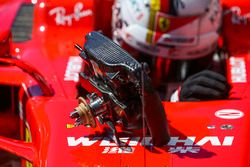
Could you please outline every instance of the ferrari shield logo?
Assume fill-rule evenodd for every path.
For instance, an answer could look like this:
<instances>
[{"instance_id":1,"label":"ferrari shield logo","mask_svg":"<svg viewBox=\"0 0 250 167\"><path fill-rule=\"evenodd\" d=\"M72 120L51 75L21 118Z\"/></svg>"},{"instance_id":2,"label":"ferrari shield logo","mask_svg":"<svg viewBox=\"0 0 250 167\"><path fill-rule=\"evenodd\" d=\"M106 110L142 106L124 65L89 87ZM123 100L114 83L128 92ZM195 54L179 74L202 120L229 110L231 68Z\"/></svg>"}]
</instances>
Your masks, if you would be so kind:
<instances>
[{"instance_id":1,"label":"ferrari shield logo","mask_svg":"<svg viewBox=\"0 0 250 167\"><path fill-rule=\"evenodd\" d=\"M163 32L167 31L170 25L170 23L169 19L162 17L160 17L158 21L158 25L159 29Z\"/></svg>"}]
</instances>

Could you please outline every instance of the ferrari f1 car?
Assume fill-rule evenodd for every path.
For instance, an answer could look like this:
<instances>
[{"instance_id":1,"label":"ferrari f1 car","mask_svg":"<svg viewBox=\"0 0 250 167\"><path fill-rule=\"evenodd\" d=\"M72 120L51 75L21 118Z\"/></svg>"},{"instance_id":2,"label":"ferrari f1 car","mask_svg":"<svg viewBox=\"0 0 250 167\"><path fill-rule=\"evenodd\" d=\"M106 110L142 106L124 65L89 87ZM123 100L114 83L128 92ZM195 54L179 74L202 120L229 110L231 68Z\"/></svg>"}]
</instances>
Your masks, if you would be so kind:
<instances>
[{"instance_id":1,"label":"ferrari f1 car","mask_svg":"<svg viewBox=\"0 0 250 167\"><path fill-rule=\"evenodd\" d=\"M235 1L227 0L223 2L224 9L223 38L221 42L222 53L226 60L226 76L232 87L229 99L200 102L179 102L173 103L166 101L159 102L158 96L150 87L150 80L147 76L147 66L138 62L106 37L97 32L92 31L101 29L105 35L110 36L109 27L112 0L51 1L23 0L1 0L0 5L0 116L0 166L137 166L215 166L248 167L250 163L250 147L248 138L250 134L248 130L250 126L249 102L249 31L250 3L246 0Z\"/></svg>"}]
</instances>

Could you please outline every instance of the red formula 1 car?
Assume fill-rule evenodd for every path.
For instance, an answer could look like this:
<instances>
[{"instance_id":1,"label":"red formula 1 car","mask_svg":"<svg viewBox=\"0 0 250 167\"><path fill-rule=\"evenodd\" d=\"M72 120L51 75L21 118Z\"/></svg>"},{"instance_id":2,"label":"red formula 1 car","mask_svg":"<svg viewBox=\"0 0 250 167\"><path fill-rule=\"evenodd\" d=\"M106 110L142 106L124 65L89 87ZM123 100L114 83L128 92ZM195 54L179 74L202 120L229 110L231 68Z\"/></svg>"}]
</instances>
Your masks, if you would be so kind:
<instances>
[{"instance_id":1,"label":"red formula 1 car","mask_svg":"<svg viewBox=\"0 0 250 167\"><path fill-rule=\"evenodd\" d=\"M0 101L0 149L0 166L122 166L217 166L246 167L250 166L250 147L248 143L250 121L249 105L249 51L250 3L246 0L235 1L227 0L223 2L224 12L223 41L221 47L225 50L227 78L232 86L229 100L223 100L200 102L181 102L171 103L166 101L162 102L167 118L169 133L159 133L163 128L159 125L164 124L164 119L156 118L144 121L144 112L140 112L144 105L141 99L146 97L140 91L145 80L142 74L146 71L141 64L137 62L106 38L96 32L88 33L95 30L102 29L105 35L110 36L110 21L112 0L51 1L23 0L0 0L0 7ZM169 141L164 145L160 147L153 145L152 137L160 141ZM117 59L113 56L118 52L124 56ZM98 48L94 43L98 43L104 48ZM153 108L155 104L152 100L152 105L145 105ZM147 129L151 131L151 136L147 133ZM78 50L73 47L77 43L81 45L76 45ZM106 54L111 57L101 57ZM84 36L88 34L86 42ZM81 124L87 125L74 127Z\"/></svg>"}]
</instances>

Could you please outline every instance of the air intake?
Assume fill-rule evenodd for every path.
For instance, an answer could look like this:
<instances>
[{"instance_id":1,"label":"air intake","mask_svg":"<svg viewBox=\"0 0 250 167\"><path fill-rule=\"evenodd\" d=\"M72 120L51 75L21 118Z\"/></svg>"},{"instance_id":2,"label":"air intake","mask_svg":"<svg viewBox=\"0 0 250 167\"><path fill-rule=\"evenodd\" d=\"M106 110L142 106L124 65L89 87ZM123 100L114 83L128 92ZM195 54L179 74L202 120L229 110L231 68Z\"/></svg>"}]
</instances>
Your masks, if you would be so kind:
<instances>
[{"instance_id":1,"label":"air intake","mask_svg":"<svg viewBox=\"0 0 250 167\"><path fill-rule=\"evenodd\" d=\"M12 34L12 38L14 42L21 42L26 41L31 39L33 22L34 9L34 5L32 4L22 4L18 12L11 29Z\"/></svg>"}]
</instances>

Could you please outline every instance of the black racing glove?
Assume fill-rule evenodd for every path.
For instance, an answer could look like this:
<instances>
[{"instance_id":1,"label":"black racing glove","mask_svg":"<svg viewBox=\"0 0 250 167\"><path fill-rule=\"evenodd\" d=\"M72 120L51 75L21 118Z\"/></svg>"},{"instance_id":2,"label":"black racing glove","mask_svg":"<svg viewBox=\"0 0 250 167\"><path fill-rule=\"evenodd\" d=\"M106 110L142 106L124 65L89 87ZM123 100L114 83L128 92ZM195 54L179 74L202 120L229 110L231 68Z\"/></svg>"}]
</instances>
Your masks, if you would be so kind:
<instances>
[{"instance_id":1,"label":"black racing glove","mask_svg":"<svg viewBox=\"0 0 250 167\"><path fill-rule=\"evenodd\" d=\"M194 101L211 100L224 99L228 98L229 92L231 88L231 87L228 83L226 78L222 75L218 73L209 70L205 70L191 76L185 81L181 87L180 96L180 101Z\"/></svg>"}]
</instances>

